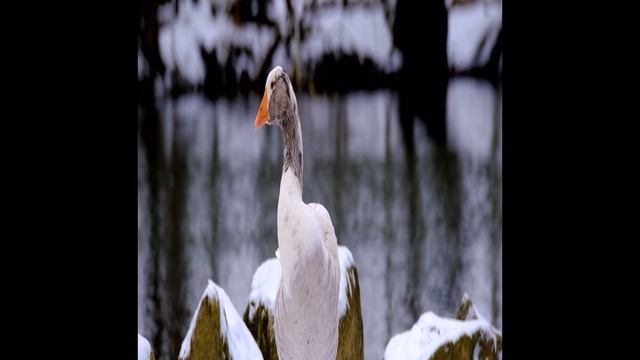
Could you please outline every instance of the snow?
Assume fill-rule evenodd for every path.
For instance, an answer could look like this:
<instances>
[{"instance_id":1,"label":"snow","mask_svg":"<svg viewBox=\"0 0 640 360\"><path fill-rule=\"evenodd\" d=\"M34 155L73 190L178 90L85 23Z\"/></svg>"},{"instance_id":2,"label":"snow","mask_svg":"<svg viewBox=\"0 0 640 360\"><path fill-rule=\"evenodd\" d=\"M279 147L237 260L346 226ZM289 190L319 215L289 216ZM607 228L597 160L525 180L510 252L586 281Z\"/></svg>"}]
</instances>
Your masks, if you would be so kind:
<instances>
[{"instance_id":1,"label":"snow","mask_svg":"<svg viewBox=\"0 0 640 360\"><path fill-rule=\"evenodd\" d=\"M254 306L261 304L266 307L271 311L273 311L275 307L275 300L276 298L281 276L281 266L279 260L274 257L263 262L256 271L252 281L251 292L249 297L250 309L249 319L252 320L255 312Z\"/></svg>"},{"instance_id":2,"label":"snow","mask_svg":"<svg viewBox=\"0 0 640 360\"><path fill-rule=\"evenodd\" d=\"M226 64L231 47L245 49L251 52L251 56L245 55L246 59L241 59L241 63L235 64L237 73L246 72L251 78L255 79L268 51L275 41L275 31L268 27L251 23L240 26L236 25L223 9L217 9L216 16L213 15L211 9L214 4L213 0L202 0L195 3L190 0L181 0L179 6L179 14L173 19L167 14L171 12L163 7L173 7L171 3L161 6L158 12L167 23L159 30L159 40L160 54L164 63L170 71L176 67L184 79L192 85L203 83L206 74L205 65L200 52L201 47L210 53L216 49L216 58L219 64Z\"/></svg>"},{"instance_id":3,"label":"snow","mask_svg":"<svg viewBox=\"0 0 640 360\"><path fill-rule=\"evenodd\" d=\"M389 73L397 71L402 65L401 55L393 46L391 27L386 15L385 3L374 2L364 6L344 6L340 4L312 9L312 0L294 1L290 14L285 0L272 0L267 5L267 18L274 22L275 26L259 25L252 22L237 24L228 13L229 1L203 0L196 2L189 0L179 0L178 13L175 13L175 4L171 2L159 6L157 14L160 25L158 39L160 55L170 74L175 69L188 84L197 86L203 83L206 75L206 66L202 57L201 48L208 53L215 51L217 63L224 67L231 60L238 80L244 72L255 81L270 49L280 40L272 65L291 64L291 54L298 54L301 61L307 65L313 66L321 60L325 54L344 54L357 56L360 60L371 59L380 69ZM302 28L307 29L304 40L299 45L295 40L285 44L283 40ZM166 89L170 87L169 79L164 79ZM236 58L231 55L234 49L239 51Z\"/></svg>"},{"instance_id":4,"label":"snow","mask_svg":"<svg viewBox=\"0 0 640 360\"><path fill-rule=\"evenodd\" d=\"M193 317L188 331L183 341L179 356L180 360L186 358L190 352L190 348L192 332L195 327L201 304L205 297L210 300L217 300L220 307L220 333L222 337L226 338L230 355L235 359L263 359L262 355L251 334L233 305L225 291L211 280L208 280L208 285L201 298Z\"/></svg>"},{"instance_id":5,"label":"snow","mask_svg":"<svg viewBox=\"0 0 640 360\"><path fill-rule=\"evenodd\" d=\"M482 321L483 322L490 324L488 320L483 316L481 314L474 303L471 303L472 308L474 311L476 318ZM502 332L491 325L490 326L491 330L491 334L493 334L494 344L498 344L497 343L496 335L501 336L502 336ZM466 294L464 295L468 297Z\"/></svg>"},{"instance_id":6,"label":"snow","mask_svg":"<svg viewBox=\"0 0 640 360\"><path fill-rule=\"evenodd\" d=\"M138 333L138 360L150 360L151 346L147 339L142 336Z\"/></svg>"},{"instance_id":7,"label":"snow","mask_svg":"<svg viewBox=\"0 0 640 360\"><path fill-rule=\"evenodd\" d=\"M487 320L479 316L478 319L462 321L453 319L442 318L431 312L427 312L420 317L410 330L392 337L387 346L384 355L384 360L401 359L411 360L414 359L427 359L435 353L437 349L447 343L456 341L464 335L471 335L479 330L486 334L492 334L492 327Z\"/></svg>"},{"instance_id":8,"label":"snow","mask_svg":"<svg viewBox=\"0 0 640 360\"><path fill-rule=\"evenodd\" d=\"M339 292L338 315L339 320L346 312L348 305L347 290L351 290L352 286L354 286L355 279L351 277L348 271L351 266L355 266L354 260L352 255L348 248L343 246L338 247L340 270L341 274Z\"/></svg>"},{"instance_id":9,"label":"snow","mask_svg":"<svg viewBox=\"0 0 640 360\"><path fill-rule=\"evenodd\" d=\"M469 69L475 66L484 65L489 59L490 53L493 48L502 25L502 6L501 2L482 2L478 1L471 4L453 6L449 11L448 35L447 42L447 49L449 64L456 70L462 70Z\"/></svg>"},{"instance_id":10,"label":"snow","mask_svg":"<svg viewBox=\"0 0 640 360\"><path fill-rule=\"evenodd\" d=\"M300 51L302 61L314 63L320 60L325 53L357 55L360 61L368 58L375 62L382 70L390 63L397 66L397 54L392 60L391 57L393 48L391 31L386 19L383 6L379 5L366 8L359 7L351 8L344 8L338 7L324 8L315 12L313 17L308 17L305 21L310 29L306 35Z\"/></svg>"},{"instance_id":11,"label":"snow","mask_svg":"<svg viewBox=\"0 0 640 360\"><path fill-rule=\"evenodd\" d=\"M237 312L230 299L224 290L216 286L220 297L222 299L225 316L224 317L227 323L225 329L230 353L234 359L263 359L261 352L241 317ZM221 317L221 329L222 327L222 321L223 317Z\"/></svg>"},{"instance_id":12,"label":"snow","mask_svg":"<svg viewBox=\"0 0 640 360\"><path fill-rule=\"evenodd\" d=\"M313 4L313 0L299 0L297 1L293 1L292 4L293 14L293 18L294 22L298 23L300 20L303 14L304 9L309 7Z\"/></svg>"},{"instance_id":13,"label":"snow","mask_svg":"<svg viewBox=\"0 0 640 360\"><path fill-rule=\"evenodd\" d=\"M252 282L252 289L249 298L249 319L252 320L258 305L261 304L273 312L275 308L275 301L280 283L281 273L281 266L279 260L274 257L263 262L255 272ZM348 307L347 288L351 289L355 280L348 275L348 270L351 266L355 266L352 254L346 246L338 246L341 277L339 291L338 317L341 318L345 313Z\"/></svg>"},{"instance_id":14,"label":"snow","mask_svg":"<svg viewBox=\"0 0 640 360\"><path fill-rule=\"evenodd\" d=\"M279 32L283 38L286 33L289 25L287 18L288 18L288 12L286 2L286 0L272 0L267 5L267 18L273 21L277 24Z\"/></svg>"}]
</instances>

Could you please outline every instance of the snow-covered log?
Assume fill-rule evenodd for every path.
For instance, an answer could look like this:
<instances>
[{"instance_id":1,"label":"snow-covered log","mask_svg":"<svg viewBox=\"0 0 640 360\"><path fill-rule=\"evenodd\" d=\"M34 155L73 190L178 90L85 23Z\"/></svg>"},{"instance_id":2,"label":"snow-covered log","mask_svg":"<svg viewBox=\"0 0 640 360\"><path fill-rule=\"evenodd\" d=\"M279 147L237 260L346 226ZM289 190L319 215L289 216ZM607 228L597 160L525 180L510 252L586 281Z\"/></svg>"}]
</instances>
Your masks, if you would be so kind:
<instances>
[{"instance_id":1,"label":"snow-covered log","mask_svg":"<svg viewBox=\"0 0 640 360\"><path fill-rule=\"evenodd\" d=\"M387 345L384 355L385 360L401 359L406 360L420 360L429 359L433 360L450 359L464 360L479 359L496 359L502 350L502 336L500 331L496 329L479 313L477 309L465 294L456 319L442 318L432 312L424 313L410 330L393 336ZM470 306L474 311L476 319L465 320Z\"/></svg>"},{"instance_id":2,"label":"snow-covered log","mask_svg":"<svg viewBox=\"0 0 640 360\"><path fill-rule=\"evenodd\" d=\"M183 341L179 355L179 359L184 360L213 359L234 359L238 360L259 359L263 358L252 336L239 315L225 291L209 279L208 285L203 294L193 317L187 333Z\"/></svg>"}]
</instances>

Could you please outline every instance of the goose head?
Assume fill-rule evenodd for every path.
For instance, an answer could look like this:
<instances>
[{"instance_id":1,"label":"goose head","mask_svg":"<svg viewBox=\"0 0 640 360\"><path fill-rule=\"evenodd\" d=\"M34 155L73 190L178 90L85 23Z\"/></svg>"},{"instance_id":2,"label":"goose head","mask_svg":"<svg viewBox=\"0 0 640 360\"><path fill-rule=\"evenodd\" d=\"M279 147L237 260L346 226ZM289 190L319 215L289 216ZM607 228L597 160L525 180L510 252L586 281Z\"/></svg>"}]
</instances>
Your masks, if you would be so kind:
<instances>
[{"instance_id":1,"label":"goose head","mask_svg":"<svg viewBox=\"0 0 640 360\"><path fill-rule=\"evenodd\" d=\"M282 130L283 140L283 152L284 156L283 171L284 172L291 168L298 181L301 192L302 186L303 164L303 151L302 136L296 98L289 76L280 66L276 66L268 75L263 96L255 120L255 127L258 128L265 124L270 125L277 125Z\"/></svg>"},{"instance_id":2,"label":"goose head","mask_svg":"<svg viewBox=\"0 0 640 360\"><path fill-rule=\"evenodd\" d=\"M267 78L263 96L255 120L255 128L259 128L266 123L268 125L276 125L281 127L282 123L285 118L297 117L297 101L288 75L280 66L276 66L270 72Z\"/></svg>"}]
</instances>

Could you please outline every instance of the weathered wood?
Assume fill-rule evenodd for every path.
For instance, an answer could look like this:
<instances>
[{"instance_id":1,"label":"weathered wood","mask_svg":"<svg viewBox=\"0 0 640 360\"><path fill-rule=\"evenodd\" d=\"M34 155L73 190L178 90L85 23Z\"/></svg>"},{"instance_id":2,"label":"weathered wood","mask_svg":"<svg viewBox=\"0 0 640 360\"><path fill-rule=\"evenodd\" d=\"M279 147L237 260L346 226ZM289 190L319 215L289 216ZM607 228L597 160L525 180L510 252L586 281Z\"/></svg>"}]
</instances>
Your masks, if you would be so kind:
<instances>
[{"instance_id":1,"label":"weathered wood","mask_svg":"<svg viewBox=\"0 0 640 360\"><path fill-rule=\"evenodd\" d=\"M245 309L243 316L243 320L254 338L265 360L271 359L273 360L278 359L274 331L274 318L269 309L262 304L254 304L256 309L252 319L249 315L251 304L248 304Z\"/></svg>"},{"instance_id":2,"label":"weathered wood","mask_svg":"<svg viewBox=\"0 0 640 360\"><path fill-rule=\"evenodd\" d=\"M469 297L467 293L465 293L463 297L463 300L460 306L457 314L456 319L461 320L466 320L466 318L468 314L469 307L471 303Z\"/></svg>"},{"instance_id":3,"label":"weathered wood","mask_svg":"<svg viewBox=\"0 0 640 360\"><path fill-rule=\"evenodd\" d=\"M211 299L206 296L202 298L197 316L195 328L193 330L190 341L190 350L188 355L178 359L183 360L205 360L222 358L227 359L231 358L229 352L228 346L220 331L220 305L218 299Z\"/></svg>"},{"instance_id":4,"label":"weathered wood","mask_svg":"<svg viewBox=\"0 0 640 360\"><path fill-rule=\"evenodd\" d=\"M431 312L424 313L410 330L394 336L389 342L385 351L385 360L392 360L399 359L406 360L446 360L497 359L502 349L502 341L501 332L493 327L490 323L479 314L477 309L467 294L465 294L455 319L442 318ZM469 308L473 308L475 314L474 319L467 320Z\"/></svg>"},{"instance_id":5,"label":"weathered wood","mask_svg":"<svg viewBox=\"0 0 640 360\"><path fill-rule=\"evenodd\" d=\"M337 360L359 359L364 359L363 328L361 313L359 284L356 266L352 266L347 271L350 284L347 288L348 309L344 315L340 318L339 325L339 342L337 352Z\"/></svg>"}]
</instances>

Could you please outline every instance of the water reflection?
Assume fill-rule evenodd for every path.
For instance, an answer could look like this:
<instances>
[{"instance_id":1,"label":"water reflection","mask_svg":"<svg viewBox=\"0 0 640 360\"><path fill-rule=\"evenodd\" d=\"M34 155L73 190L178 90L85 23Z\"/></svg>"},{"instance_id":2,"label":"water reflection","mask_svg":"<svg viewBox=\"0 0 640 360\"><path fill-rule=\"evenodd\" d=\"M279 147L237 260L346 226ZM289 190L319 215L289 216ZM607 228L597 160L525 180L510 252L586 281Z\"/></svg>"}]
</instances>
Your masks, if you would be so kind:
<instances>
[{"instance_id":1,"label":"water reflection","mask_svg":"<svg viewBox=\"0 0 640 360\"><path fill-rule=\"evenodd\" d=\"M501 250L501 94L489 84L467 79L450 80L446 100L446 146L436 145L422 121L403 127L400 95L390 91L358 92L340 96L298 94L305 151L304 201L323 203L331 214L340 244L350 247L359 270L364 328L365 358L380 358L391 335L410 328L421 313L430 310L445 316L453 316L464 291L468 292L485 315L501 328ZM139 331L153 342L160 359L175 359L189 321L209 277L225 289L239 312L244 311L254 270L276 250L276 210L281 167L281 136L278 129L267 127L255 132L252 123L259 100L256 96L212 102L196 95L188 95L142 111L139 128L138 242L139 252Z\"/></svg>"}]
</instances>

